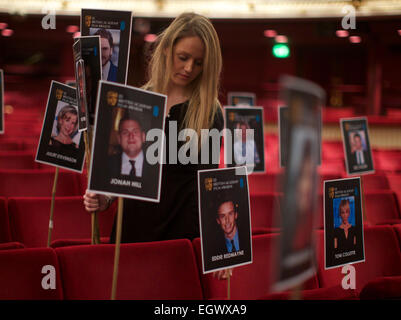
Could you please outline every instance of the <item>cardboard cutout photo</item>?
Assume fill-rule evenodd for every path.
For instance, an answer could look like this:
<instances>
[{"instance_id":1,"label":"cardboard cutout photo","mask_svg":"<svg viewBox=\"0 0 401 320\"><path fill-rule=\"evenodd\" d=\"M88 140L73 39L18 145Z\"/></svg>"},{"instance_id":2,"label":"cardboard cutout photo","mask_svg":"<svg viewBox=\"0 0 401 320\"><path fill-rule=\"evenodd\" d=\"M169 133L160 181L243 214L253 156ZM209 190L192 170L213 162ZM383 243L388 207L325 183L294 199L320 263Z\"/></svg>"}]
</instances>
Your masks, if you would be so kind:
<instances>
[{"instance_id":1,"label":"cardboard cutout photo","mask_svg":"<svg viewBox=\"0 0 401 320\"><path fill-rule=\"evenodd\" d=\"M94 122L96 103L97 88L99 80L101 80L101 61L100 36L85 36L75 38L75 42L73 46L75 65L76 80L77 86L77 91L79 98L78 104L79 104L80 115L79 119L80 119L79 125L80 131L86 130L88 125L93 126Z\"/></svg>"},{"instance_id":2,"label":"cardboard cutout photo","mask_svg":"<svg viewBox=\"0 0 401 320\"><path fill-rule=\"evenodd\" d=\"M226 162L228 167L241 166L246 165L249 174L254 172L265 173L264 145L263 122L263 107L225 107L224 110L226 132L224 143Z\"/></svg>"},{"instance_id":3,"label":"cardboard cutout photo","mask_svg":"<svg viewBox=\"0 0 401 320\"><path fill-rule=\"evenodd\" d=\"M276 270L276 279L274 287L275 291L287 290L301 284L313 275L316 269L315 262L314 227L316 223L317 193L318 178L317 173L317 168L319 157L319 111L323 103L325 95L324 91L317 85L308 81L293 77L282 77L281 82L281 94L288 107L288 147L285 160L286 165L283 180L283 197L278 214L281 218L282 228Z\"/></svg>"},{"instance_id":4,"label":"cardboard cutout photo","mask_svg":"<svg viewBox=\"0 0 401 320\"><path fill-rule=\"evenodd\" d=\"M2 69L0 69L0 134L4 134L4 73Z\"/></svg>"},{"instance_id":5,"label":"cardboard cutout photo","mask_svg":"<svg viewBox=\"0 0 401 320\"><path fill-rule=\"evenodd\" d=\"M78 108L79 113L78 118L78 128L80 132L88 129L88 113L86 96L85 75L85 68L83 59L79 59L75 65L76 79L76 84Z\"/></svg>"},{"instance_id":6,"label":"cardboard cutout photo","mask_svg":"<svg viewBox=\"0 0 401 320\"><path fill-rule=\"evenodd\" d=\"M289 144L288 137L288 107L284 106L280 106L278 114L279 142L279 164L281 168L286 166L285 160L287 157L287 149ZM322 122L321 113L319 109L319 114L317 115L315 120L318 122L318 128L319 132L318 136L319 140L319 146L318 144L319 150L318 149L319 158L318 165L322 164L321 163L321 130Z\"/></svg>"},{"instance_id":7,"label":"cardboard cutout photo","mask_svg":"<svg viewBox=\"0 0 401 320\"><path fill-rule=\"evenodd\" d=\"M89 189L94 192L150 201L159 202L160 198L161 177L165 119L164 115L166 100L166 96L136 88L105 81L101 81L99 85L98 103L97 108L89 184Z\"/></svg>"},{"instance_id":8,"label":"cardboard cutout photo","mask_svg":"<svg viewBox=\"0 0 401 320\"><path fill-rule=\"evenodd\" d=\"M246 170L244 167L224 169L204 170L198 171L199 215L202 255L203 274L226 268L252 263L252 246L249 195Z\"/></svg>"},{"instance_id":9,"label":"cardboard cutout photo","mask_svg":"<svg viewBox=\"0 0 401 320\"><path fill-rule=\"evenodd\" d=\"M346 159L346 166L348 175L371 173L375 172L374 171L373 161L371 149L369 141L367 118L354 118L352 119L340 119L341 131L343 140L344 152Z\"/></svg>"},{"instance_id":10,"label":"cardboard cutout photo","mask_svg":"<svg viewBox=\"0 0 401 320\"><path fill-rule=\"evenodd\" d=\"M347 264L360 262L364 261L363 215L361 201L360 177L356 178L332 180L324 182L324 221L325 243L325 269L337 267Z\"/></svg>"},{"instance_id":11,"label":"cardboard cutout photo","mask_svg":"<svg viewBox=\"0 0 401 320\"><path fill-rule=\"evenodd\" d=\"M82 9L81 14L81 32L82 36L100 36L101 50L102 80L125 84L127 79L129 54L130 50L131 31L132 23L132 12L128 11L98 10L90 9Z\"/></svg>"},{"instance_id":12,"label":"cardboard cutout photo","mask_svg":"<svg viewBox=\"0 0 401 320\"><path fill-rule=\"evenodd\" d=\"M78 110L76 98L76 92L75 88L66 85L55 81L52 81L49 93L45 115L35 161L79 172L82 172L84 156L84 142L80 132L78 130Z\"/></svg>"},{"instance_id":13,"label":"cardboard cutout photo","mask_svg":"<svg viewBox=\"0 0 401 320\"><path fill-rule=\"evenodd\" d=\"M255 106L256 104L256 96L254 93L244 92L229 92L228 95L228 103L226 103L230 106Z\"/></svg>"}]
</instances>

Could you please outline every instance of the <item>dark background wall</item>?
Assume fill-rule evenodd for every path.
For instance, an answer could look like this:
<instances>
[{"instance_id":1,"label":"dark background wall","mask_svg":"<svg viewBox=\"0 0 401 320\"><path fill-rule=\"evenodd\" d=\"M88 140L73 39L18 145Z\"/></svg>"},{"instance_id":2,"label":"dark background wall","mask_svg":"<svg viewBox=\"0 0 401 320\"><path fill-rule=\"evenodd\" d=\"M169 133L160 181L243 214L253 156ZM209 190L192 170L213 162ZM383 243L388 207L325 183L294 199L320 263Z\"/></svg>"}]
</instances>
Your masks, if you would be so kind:
<instances>
[{"instance_id":1,"label":"dark background wall","mask_svg":"<svg viewBox=\"0 0 401 320\"><path fill-rule=\"evenodd\" d=\"M336 38L335 31L341 28L341 19L245 20L212 20L220 38L224 62L221 90L221 101L225 104L228 91L249 91L257 93L258 104L274 104L278 97L278 79L281 74L290 74L300 76L318 83L325 89L328 95L327 105L335 107L353 107L359 113L384 114L388 108L401 108L401 38L396 31L401 28L401 17L378 17L374 18L356 18L356 30L350 30L350 35L361 35L362 43L352 45L347 38ZM56 30L43 30L41 26L42 16L16 16L0 14L0 22L6 22L15 33L10 37L0 37L0 67L6 71L6 89L11 90L21 90L40 94L39 102L45 99L51 79L60 80L73 78L72 47L73 41L72 34L65 32L68 25L79 25L79 16L57 16ZM128 85L140 86L144 83L146 71L146 57L151 46L138 31L133 31L131 45ZM278 59L273 57L271 51L275 40L264 37L264 29L275 29L279 33L287 36L291 54L288 59ZM150 33L158 33L170 23L172 19L145 19L150 22ZM373 95L373 88L379 88L379 94ZM379 104L379 110L372 105L373 101Z\"/></svg>"}]
</instances>

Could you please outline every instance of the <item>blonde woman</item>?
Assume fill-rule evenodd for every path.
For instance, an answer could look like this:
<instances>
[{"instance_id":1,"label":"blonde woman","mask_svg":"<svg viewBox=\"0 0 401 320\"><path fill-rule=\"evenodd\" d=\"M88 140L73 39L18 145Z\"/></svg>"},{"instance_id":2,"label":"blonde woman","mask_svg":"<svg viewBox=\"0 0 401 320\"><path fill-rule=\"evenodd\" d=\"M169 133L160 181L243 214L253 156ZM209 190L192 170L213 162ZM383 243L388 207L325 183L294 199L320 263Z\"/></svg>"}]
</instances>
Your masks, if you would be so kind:
<instances>
[{"instance_id":1,"label":"blonde woman","mask_svg":"<svg viewBox=\"0 0 401 320\"><path fill-rule=\"evenodd\" d=\"M186 164L180 163L178 150L185 142L177 140L177 146L170 151L170 145L169 128L171 123L176 122L178 131L188 128L197 133L197 137L201 137L201 129L210 129L215 128L221 131L224 123L220 104L218 100L219 81L222 65L222 60L219 40L216 32L210 21L203 16L192 13L184 13L179 16L159 35L155 49L149 65L149 81L145 84L144 89L168 95L167 106L167 115L165 127L166 141L167 163L163 165L162 175L161 198L160 203L154 203L129 199L124 199L124 208L122 234L121 242L132 242L155 241L182 238L192 239L199 236L197 185L197 170L217 168L218 164L197 164L192 163ZM104 196L87 192L84 196L84 204L87 211L106 210L113 200ZM115 226L111 236L111 242L115 243ZM176 165L168 160L177 159ZM201 147L198 150L199 163ZM201 146L200 138L195 138ZM171 152L176 153L172 158Z\"/></svg>"},{"instance_id":2,"label":"blonde woman","mask_svg":"<svg viewBox=\"0 0 401 320\"><path fill-rule=\"evenodd\" d=\"M70 105L66 105L60 110L57 116L57 135L51 137L49 143L52 148L57 150L64 151L70 150L75 151L79 146L73 141L73 137L77 130L78 122L78 116L76 108Z\"/></svg>"}]
</instances>

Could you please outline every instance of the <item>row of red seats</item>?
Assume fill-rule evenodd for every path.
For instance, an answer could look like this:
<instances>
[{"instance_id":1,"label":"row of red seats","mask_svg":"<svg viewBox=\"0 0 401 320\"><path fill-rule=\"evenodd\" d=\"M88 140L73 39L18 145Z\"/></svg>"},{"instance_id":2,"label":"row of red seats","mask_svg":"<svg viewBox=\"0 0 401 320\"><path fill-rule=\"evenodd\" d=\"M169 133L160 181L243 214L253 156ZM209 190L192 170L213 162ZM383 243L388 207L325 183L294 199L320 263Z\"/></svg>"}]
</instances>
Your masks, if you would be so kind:
<instances>
[{"instance_id":1,"label":"row of red seats","mask_svg":"<svg viewBox=\"0 0 401 320\"><path fill-rule=\"evenodd\" d=\"M0 196L10 197L13 196L46 196L51 195L54 177L54 169L0 169L0 181L3 181L0 185ZM87 184L86 175L64 170L60 170L57 188L57 196L69 196L82 195L85 190ZM282 177L282 172L270 172L262 174L253 174L248 177L250 194L255 194L277 192L283 191L279 184ZM364 175L362 179L364 191L377 190L388 190L399 191L401 182L401 174L377 174ZM323 181L347 177L336 174L320 174L320 184L318 190L322 190L323 185Z\"/></svg>"},{"instance_id":2,"label":"row of red seats","mask_svg":"<svg viewBox=\"0 0 401 320\"><path fill-rule=\"evenodd\" d=\"M0 250L0 299L110 299L115 245L84 245L53 248L14 249ZM117 293L117 299L227 299L227 281L216 280L211 274L202 274L200 241L198 237L193 242L183 239L147 243L121 244ZM322 231L317 231L317 272L313 277L304 283L301 299L348 299L399 298L401 293L401 225L393 227L385 226L366 227L364 231L365 245L365 261L355 264L356 274L356 288L347 290L340 287L344 275L339 268L324 270L324 237ZM248 265L235 268L231 280L231 299L288 299L290 292L275 293L271 292L275 250L280 238L280 234L253 235L252 242L253 262ZM46 272L42 272L43 267L49 265L55 268L56 284L55 289L43 289L41 284Z\"/></svg>"},{"instance_id":3,"label":"row of red seats","mask_svg":"<svg viewBox=\"0 0 401 320\"><path fill-rule=\"evenodd\" d=\"M15 139L0 143L0 169L48 169L49 165L39 163L35 162L37 140L31 140L23 141ZM375 169L377 173L388 174L392 174L401 173L401 152L398 152L393 155L385 152L386 156L382 155L379 160L375 160ZM323 159L322 164L318 169L320 174L331 174L339 176L345 176L346 174L344 159ZM278 158L266 151L265 159L267 171L267 173L282 171L278 164Z\"/></svg>"},{"instance_id":4,"label":"row of red seats","mask_svg":"<svg viewBox=\"0 0 401 320\"><path fill-rule=\"evenodd\" d=\"M17 241L28 247L46 247L51 202L51 198L36 198L30 197L0 198L0 242ZM91 227L90 216L84 209L81 196L73 197L56 197L54 209L54 228L52 234L53 241L60 242L65 240L82 242L82 239L89 239ZM250 195L251 221L252 234L279 232L281 225L280 219L281 215L275 213L280 211L280 204L283 194L277 193ZM365 208L364 221L365 225L392 224L401 224L401 216L394 192L390 191L376 191L365 193L365 199L366 203ZM99 213L100 236L107 239L111 231L116 210L116 203L105 212ZM320 193L318 200L318 214L315 228L324 229L323 206L323 197Z\"/></svg>"}]
</instances>

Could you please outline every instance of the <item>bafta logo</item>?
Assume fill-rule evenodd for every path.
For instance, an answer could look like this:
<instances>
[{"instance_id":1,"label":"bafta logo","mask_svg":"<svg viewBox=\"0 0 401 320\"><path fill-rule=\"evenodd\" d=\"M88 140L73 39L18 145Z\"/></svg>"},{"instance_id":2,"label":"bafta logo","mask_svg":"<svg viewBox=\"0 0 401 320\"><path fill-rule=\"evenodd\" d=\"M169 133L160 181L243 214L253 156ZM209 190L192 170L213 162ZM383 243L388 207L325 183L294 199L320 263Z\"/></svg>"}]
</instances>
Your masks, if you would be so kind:
<instances>
[{"instance_id":1,"label":"bafta logo","mask_svg":"<svg viewBox=\"0 0 401 320\"><path fill-rule=\"evenodd\" d=\"M205 178L204 182L205 184L205 189L208 191L212 191L213 186L213 182L212 178Z\"/></svg>"},{"instance_id":2,"label":"bafta logo","mask_svg":"<svg viewBox=\"0 0 401 320\"><path fill-rule=\"evenodd\" d=\"M85 25L89 28L91 26L92 18L91 16L85 16Z\"/></svg>"},{"instance_id":3,"label":"bafta logo","mask_svg":"<svg viewBox=\"0 0 401 320\"><path fill-rule=\"evenodd\" d=\"M107 94L107 102L109 105L114 107L117 103L118 99L118 93L113 91L108 91Z\"/></svg>"},{"instance_id":4,"label":"bafta logo","mask_svg":"<svg viewBox=\"0 0 401 320\"><path fill-rule=\"evenodd\" d=\"M349 124L347 123L345 123L345 130L348 131L349 131Z\"/></svg>"},{"instance_id":5,"label":"bafta logo","mask_svg":"<svg viewBox=\"0 0 401 320\"><path fill-rule=\"evenodd\" d=\"M229 117L229 121L233 122L235 118L235 113L233 112L229 112L228 117Z\"/></svg>"},{"instance_id":6,"label":"bafta logo","mask_svg":"<svg viewBox=\"0 0 401 320\"><path fill-rule=\"evenodd\" d=\"M61 100L63 96L63 90L59 89L56 89L56 98L57 100Z\"/></svg>"},{"instance_id":7,"label":"bafta logo","mask_svg":"<svg viewBox=\"0 0 401 320\"><path fill-rule=\"evenodd\" d=\"M335 190L335 188L334 187L330 187L328 191L329 193L329 198L332 199L334 198Z\"/></svg>"}]
</instances>

